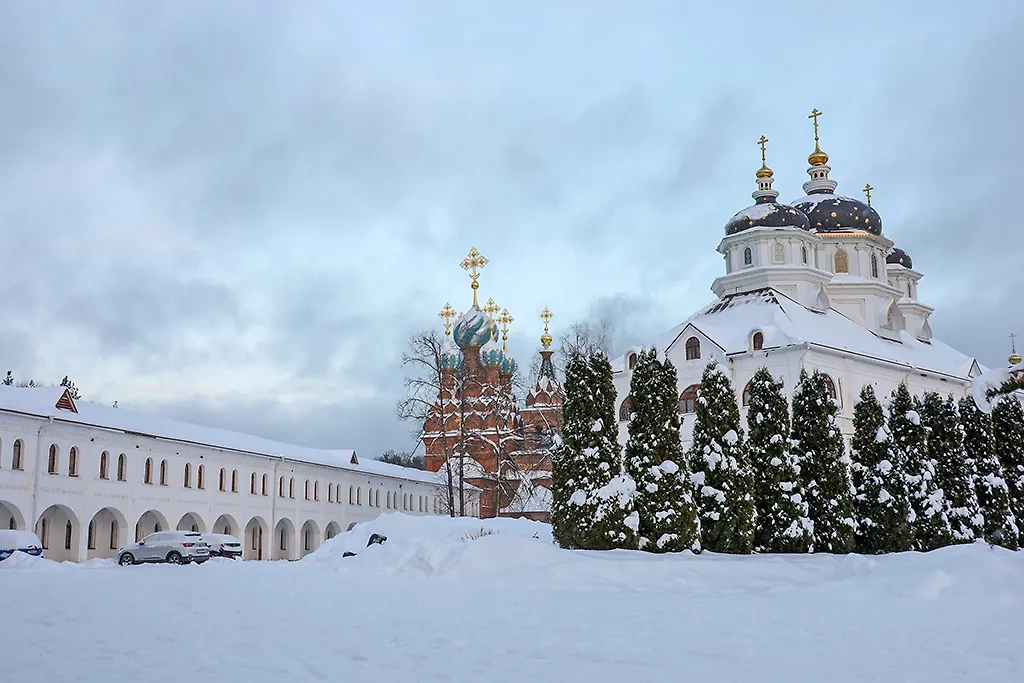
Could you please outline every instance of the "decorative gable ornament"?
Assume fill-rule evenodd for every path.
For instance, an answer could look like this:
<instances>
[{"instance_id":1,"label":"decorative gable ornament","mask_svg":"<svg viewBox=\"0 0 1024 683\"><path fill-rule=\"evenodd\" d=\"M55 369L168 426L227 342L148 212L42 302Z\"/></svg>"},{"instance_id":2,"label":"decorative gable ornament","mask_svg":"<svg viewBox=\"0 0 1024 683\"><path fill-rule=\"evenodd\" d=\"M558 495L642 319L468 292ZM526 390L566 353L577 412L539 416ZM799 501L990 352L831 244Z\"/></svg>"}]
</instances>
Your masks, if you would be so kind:
<instances>
[{"instance_id":1,"label":"decorative gable ornament","mask_svg":"<svg viewBox=\"0 0 1024 683\"><path fill-rule=\"evenodd\" d=\"M355 465L359 465L359 463L356 452L354 450L350 459L350 464Z\"/></svg>"},{"instance_id":2,"label":"decorative gable ornament","mask_svg":"<svg viewBox=\"0 0 1024 683\"><path fill-rule=\"evenodd\" d=\"M78 414L78 411L69 388L65 388L61 396L55 405L56 409L65 410Z\"/></svg>"}]
</instances>

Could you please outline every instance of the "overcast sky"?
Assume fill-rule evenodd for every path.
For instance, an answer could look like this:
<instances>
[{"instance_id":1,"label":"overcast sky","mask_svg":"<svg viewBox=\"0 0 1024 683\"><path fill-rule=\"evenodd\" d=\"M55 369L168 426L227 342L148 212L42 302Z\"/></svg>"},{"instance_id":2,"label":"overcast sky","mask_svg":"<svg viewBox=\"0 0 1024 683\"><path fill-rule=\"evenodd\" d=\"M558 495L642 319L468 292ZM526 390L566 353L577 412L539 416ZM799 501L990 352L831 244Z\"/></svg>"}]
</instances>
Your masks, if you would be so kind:
<instances>
[{"instance_id":1,"label":"overcast sky","mask_svg":"<svg viewBox=\"0 0 1024 683\"><path fill-rule=\"evenodd\" d=\"M0 274L0 361L22 378L52 382L69 373L87 398L320 447L353 447L365 454L412 447L411 427L394 419L394 403L402 394L401 352L410 333L435 324L445 301L464 311L472 297L460 261L474 244L491 260L480 279L483 299L492 296L515 316L511 343L525 367L537 346L542 308L552 307L554 334L574 320L614 314L622 343L669 328L712 299L710 283L723 269L716 247L728 218L749 203L763 133L782 200L799 198L813 139L808 112L822 109L821 137L841 193L857 196L868 181L887 236L912 255L936 336L989 365L1005 364L1011 330L1024 334L1024 276L1019 254L1024 112L1022 89L1024 2L934 2L750 3L618 2L345 2L3 3L0 7L0 221L5 256Z\"/></svg>"}]
</instances>

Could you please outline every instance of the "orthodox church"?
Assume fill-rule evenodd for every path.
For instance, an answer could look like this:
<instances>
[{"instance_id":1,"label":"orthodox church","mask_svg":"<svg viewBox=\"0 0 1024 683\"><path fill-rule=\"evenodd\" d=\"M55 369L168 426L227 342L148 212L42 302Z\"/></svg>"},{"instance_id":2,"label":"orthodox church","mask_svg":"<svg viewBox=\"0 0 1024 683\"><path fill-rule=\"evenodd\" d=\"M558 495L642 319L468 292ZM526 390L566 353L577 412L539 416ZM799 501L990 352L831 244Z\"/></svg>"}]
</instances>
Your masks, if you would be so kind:
<instances>
[{"instance_id":1,"label":"orthodox church","mask_svg":"<svg viewBox=\"0 0 1024 683\"><path fill-rule=\"evenodd\" d=\"M544 322L540 367L536 381L528 389L522 406L517 395L518 364L507 350L508 329L514 318L491 299L482 307L478 306L479 271L489 262L474 247L461 265L469 272L473 294L472 307L460 315L448 303L438 315L444 320L445 334L439 350L438 395L429 411L422 434L427 470L440 473L441 499L449 489L457 496L462 482L479 491L479 516L484 518L500 516L519 517L548 521L551 501L551 466L549 449L561 429L562 390L553 368L549 322L553 316L546 307L540 317ZM449 501L459 510L459 500ZM450 476L453 487L446 486Z\"/></svg>"},{"instance_id":2,"label":"orthodox church","mask_svg":"<svg viewBox=\"0 0 1024 683\"><path fill-rule=\"evenodd\" d=\"M840 427L846 436L852 435L853 406L864 384L873 384L879 396L886 396L902 382L915 394L933 391L959 398L970 394L970 380L983 372L977 361L934 338L929 318L934 309L919 299L918 286L924 274L914 268L912 257L884 234L881 216L871 205L870 185L865 185L866 201L837 194L838 183L830 177L829 156L820 148L818 118L821 114L816 108L812 113L815 146L808 158L808 180L802 185L805 195L789 204L779 203L772 170L766 165L765 136L761 137L762 164L755 174L754 204L736 213L727 223L717 251L723 255L725 272L711 284L716 299L671 330L649 341L676 364L684 443L688 447L693 427L696 394L704 367L713 360L725 369L736 389L744 415L748 397L747 386L756 370L764 365L783 380L791 395L802 369L824 373L830 393L840 407ZM640 348L631 348L613 362L619 404L620 438L625 441L630 417L629 384Z\"/></svg>"}]
</instances>

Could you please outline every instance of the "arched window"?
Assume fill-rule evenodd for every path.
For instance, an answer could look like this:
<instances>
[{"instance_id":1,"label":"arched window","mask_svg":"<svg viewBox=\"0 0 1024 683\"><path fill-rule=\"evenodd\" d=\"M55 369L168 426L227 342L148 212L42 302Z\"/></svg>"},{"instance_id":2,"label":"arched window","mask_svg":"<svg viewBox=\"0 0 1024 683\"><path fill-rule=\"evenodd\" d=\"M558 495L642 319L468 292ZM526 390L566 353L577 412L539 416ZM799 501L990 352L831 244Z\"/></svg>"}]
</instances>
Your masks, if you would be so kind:
<instances>
[{"instance_id":1,"label":"arched window","mask_svg":"<svg viewBox=\"0 0 1024 683\"><path fill-rule=\"evenodd\" d=\"M58 449L55 444L51 444L49 448L48 471L49 474L58 474Z\"/></svg>"},{"instance_id":2,"label":"arched window","mask_svg":"<svg viewBox=\"0 0 1024 683\"><path fill-rule=\"evenodd\" d=\"M23 447L22 441L19 439L13 443L13 454L12 469L17 470L23 469L22 457Z\"/></svg>"},{"instance_id":3,"label":"arched window","mask_svg":"<svg viewBox=\"0 0 1024 683\"><path fill-rule=\"evenodd\" d=\"M777 242L774 246L774 262L781 263L785 262L785 253L784 246Z\"/></svg>"},{"instance_id":4,"label":"arched window","mask_svg":"<svg viewBox=\"0 0 1024 683\"><path fill-rule=\"evenodd\" d=\"M95 520L91 520L89 524L88 528L87 545L88 550L95 550Z\"/></svg>"},{"instance_id":5,"label":"arched window","mask_svg":"<svg viewBox=\"0 0 1024 683\"><path fill-rule=\"evenodd\" d=\"M680 395L679 404L679 408L682 413L687 414L695 412L698 384L694 384L686 388Z\"/></svg>"},{"instance_id":6,"label":"arched window","mask_svg":"<svg viewBox=\"0 0 1024 683\"><path fill-rule=\"evenodd\" d=\"M233 470L231 477L231 492L238 493L238 488L237 484L238 474L237 470Z\"/></svg>"},{"instance_id":7,"label":"arched window","mask_svg":"<svg viewBox=\"0 0 1024 683\"><path fill-rule=\"evenodd\" d=\"M117 477L119 481L126 481L126 457L124 453L120 453L118 457L117 473L118 471Z\"/></svg>"},{"instance_id":8,"label":"arched window","mask_svg":"<svg viewBox=\"0 0 1024 683\"><path fill-rule=\"evenodd\" d=\"M389 490L386 494L386 508L390 509L392 506L392 496L390 491Z\"/></svg>"},{"instance_id":9,"label":"arched window","mask_svg":"<svg viewBox=\"0 0 1024 683\"><path fill-rule=\"evenodd\" d=\"M628 366L630 370L634 370L637 364L638 357L636 353L632 353L629 355L629 359Z\"/></svg>"},{"instance_id":10,"label":"arched window","mask_svg":"<svg viewBox=\"0 0 1024 683\"><path fill-rule=\"evenodd\" d=\"M110 549L115 551L118 547L118 524L116 519L111 521L110 532Z\"/></svg>"},{"instance_id":11,"label":"arched window","mask_svg":"<svg viewBox=\"0 0 1024 683\"><path fill-rule=\"evenodd\" d=\"M218 484L220 492L226 490L226 468L221 468L219 472L219 480Z\"/></svg>"},{"instance_id":12,"label":"arched window","mask_svg":"<svg viewBox=\"0 0 1024 683\"><path fill-rule=\"evenodd\" d=\"M191 464L186 462L184 470L184 488L191 488Z\"/></svg>"},{"instance_id":13,"label":"arched window","mask_svg":"<svg viewBox=\"0 0 1024 683\"><path fill-rule=\"evenodd\" d=\"M849 273L849 264L848 255L845 250L839 249L836 253L834 259L834 273Z\"/></svg>"},{"instance_id":14,"label":"arched window","mask_svg":"<svg viewBox=\"0 0 1024 683\"><path fill-rule=\"evenodd\" d=\"M72 522L68 520L65 526L65 541L64 545L66 550L71 550L72 546L73 527Z\"/></svg>"},{"instance_id":15,"label":"arched window","mask_svg":"<svg viewBox=\"0 0 1024 683\"><path fill-rule=\"evenodd\" d=\"M152 484L152 458L147 458L145 462L144 471L144 483L148 484Z\"/></svg>"},{"instance_id":16,"label":"arched window","mask_svg":"<svg viewBox=\"0 0 1024 683\"><path fill-rule=\"evenodd\" d=\"M808 264L808 253L807 248L806 246L802 246L801 250L802 254L802 260L804 264Z\"/></svg>"},{"instance_id":17,"label":"arched window","mask_svg":"<svg viewBox=\"0 0 1024 683\"><path fill-rule=\"evenodd\" d=\"M913 298L912 287L912 282L908 281L907 286L908 294L908 298Z\"/></svg>"},{"instance_id":18,"label":"arched window","mask_svg":"<svg viewBox=\"0 0 1024 683\"><path fill-rule=\"evenodd\" d=\"M304 486L304 499L309 501L310 497L310 482L306 478Z\"/></svg>"},{"instance_id":19,"label":"arched window","mask_svg":"<svg viewBox=\"0 0 1024 683\"><path fill-rule=\"evenodd\" d=\"M685 345L685 360L691 360L700 359L701 355L700 342L698 338L694 337L687 338Z\"/></svg>"},{"instance_id":20,"label":"arched window","mask_svg":"<svg viewBox=\"0 0 1024 683\"><path fill-rule=\"evenodd\" d=\"M108 452L104 451L101 454L99 466L99 473L100 479L104 480L108 479L108 473L109 457Z\"/></svg>"},{"instance_id":21,"label":"arched window","mask_svg":"<svg viewBox=\"0 0 1024 683\"><path fill-rule=\"evenodd\" d=\"M69 452L69 476L74 477L78 477L78 451L77 447L72 447Z\"/></svg>"},{"instance_id":22,"label":"arched window","mask_svg":"<svg viewBox=\"0 0 1024 683\"><path fill-rule=\"evenodd\" d=\"M261 492L263 496L268 496L268 475L263 473L262 477L261 488Z\"/></svg>"},{"instance_id":23,"label":"arched window","mask_svg":"<svg viewBox=\"0 0 1024 683\"><path fill-rule=\"evenodd\" d=\"M822 373L822 378L826 388L826 390L830 398L834 400L838 400L838 396L835 383L831 377L827 374Z\"/></svg>"},{"instance_id":24,"label":"arched window","mask_svg":"<svg viewBox=\"0 0 1024 683\"><path fill-rule=\"evenodd\" d=\"M750 400L751 386L751 382L748 382L744 388L741 397L742 406L745 407L749 405Z\"/></svg>"},{"instance_id":25,"label":"arched window","mask_svg":"<svg viewBox=\"0 0 1024 683\"><path fill-rule=\"evenodd\" d=\"M764 339L762 332L758 331L753 335L752 340L752 348L755 350L759 350L763 349L763 345Z\"/></svg>"},{"instance_id":26,"label":"arched window","mask_svg":"<svg viewBox=\"0 0 1024 683\"><path fill-rule=\"evenodd\" d=\"M619 420L624 422L630 420L630 397L627 396L623 401L619 409Z\"/></svg>"},{"instance_id":27,"label":"arched window","mask_svg":"<svg viewBox=\"0 0 1024 683\"><path fill-rule=\"evenodd\" d=\"M870 257L871 277L877 279L879 278L878 261L877 256L873 253Z\"/></svg>"},{"instance_id":28,"label":"arched window","mask_svg":"<svg viewBox=\"0 0 1024 683\"><path fill-rule=\"evenodd\" d=\"M250 493L253 495L257 494L257 476L255 472L252 472L250 479Z\"/></svg>"},{"instance_id":29,"label":"arched window","mask_svg":"<svg viewBox=\"0 0 1024 683\"><path fill-rule=\"evenodd\" d=\"M355 504L354 492L354 488L350 485L349 494L349 504Z\"/></svg>"},{"instance_id":30,"label":"arched window","mask_svg":"<svg viewBox=\"0 0 1024 683\"><path fill-rule=\"evenodd\" d=\"M289 483L289 498L293 498L295 497L294 492L294 478L290 478Z\"/></svg>"},{"instance_id":31,"label":"arched window","mask_svg":"<svg viewBox=\"0 0 1024 683\"><path fill-rule=\"evenodd\" d=\"M168 464L166 460L162 460L160 466L160 485L165 486L167 485Z\"/></svg>"},{"instance_id":32,"label":"arched window","mask_svg":"<svg viewBox=\"0 0 1024 683\"><path fill-rule=\"evenodd\" d=\"M313 497L314 501L320 501L319 494L319 482L314 480L313 493Z\"/></svg>"},{"instance_id":33,"label":"arched window","mask_svg":"<svg viewBox=\"0 0 1024 683\"><path fill-rule=\"evenodd\" d=\"M48 532L49 530L48 519L44 517L40 523L40 534L39 534L43 549L45 550L49 548L48 541L49 543Z\"/></svg>"},{"instance_id":34,"label":"arched window","mask_svg":"<svg viewBox=\"0 0 1024 683\"><path fill-rule=\"evenodd\" d=\"M743 256L743 260L744 266L748 266L752 265L752 250L748 247L744 249Z\"/></svg>"},{"instance_id":35,"label":"arched window","mask_svg":"<svg viewBox=\"0 0 1024 683\"><path fill-rule=\"evenodd\" d=\"M334 487L333 483L328 483L328 502L330 503L334 502Z\"/></svg>"},{"instance_id":36,"label":"arched window","mask_svg":"<svg viewBox=\"0 0 1024 683\"><path fill-rule=\"evenodd\" d=\"M199 489L205 489L205 466L201 464L198 469L197 478L197 485Z\"/></svg>"},{"instance_id":37,"label":"arched window","mask_svg":"<svg viewBox=\"0 0 1024 683\"><path fill-rule=\"evenodd\" d=\"M358 487L356 491L356 499L355 504L358 505L362 505L361 487Z\"/></svg>"},{"instance_id":38,"label":"arched window","mask_svg":"<svg viewBox=\"0 0 1024 683\"><path fill-rule=\"evenodd\" d=\"M285 497L285 480L282 475L279 479L279 497Z\"/></svg>"}]
</instances>

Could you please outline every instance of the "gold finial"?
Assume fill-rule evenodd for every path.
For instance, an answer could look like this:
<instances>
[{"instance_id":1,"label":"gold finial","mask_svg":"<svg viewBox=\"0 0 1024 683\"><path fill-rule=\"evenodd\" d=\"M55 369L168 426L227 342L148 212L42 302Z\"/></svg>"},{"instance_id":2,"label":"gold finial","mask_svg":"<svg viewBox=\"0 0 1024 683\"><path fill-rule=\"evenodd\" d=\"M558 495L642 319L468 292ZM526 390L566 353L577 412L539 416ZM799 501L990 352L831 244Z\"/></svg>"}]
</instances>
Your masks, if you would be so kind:
<instances>
[{"instance_id":1,"label":"gold finial","mask_svg":"<svg viewBox=\"0 0 1024 683\"><path fill-rule=\"evenodd\" d=\"M549 324L553 316L548 307L545 307L544 311L540 314L540 318L544 321L544 332L541 338L542 345L546 348L550 347L552 342L552 338L549 332Z\"/></svg>"},{"instance_id":2,"label":"gold finial","mask_svg":"<svg viewBox=\"0 0 1024 683\"><path fill-rule=\"evenodd\" d=\"M773 172L766 164L766 144L769 140L763 134L759 139L758 143L761 149L762 162L762 166L756 173L756 178L770 178L773 176Z\"/></svg>"},{"instance_id":3,"label":"gold finial","mask_svg":"<svg viewBox=\"0 0 1024 683\"><path fill-rule=\"evenodd\" d=\"M494 302L493 298L489 298L486 304L481 309L493 322L494 314L500 311L501 307Z\"/></svg>"},{"instance_id":4,"label":"gold finial","mask_svg":"<svg viewBox=\"0 0 1024 683\"><path fill-rule=\"evenodd\" d=\"M488 263L488 259L481 254L474 245L460 265L464 270L467 270L471 279L471 287L473 291L473 307L478 307L477 291L479 287L478 281L479 271Z\"/></svg>"},{"instance_id":5,"label":"gold finial","mask_svg":"<svg viewBox=\"0 0 1024 683\"><path fill-rule=\"evenodd\" d=\"M1022 359L1020 355L1016 352L1015 345L1015 339L1017 335L1014 333L1012 333L1008 336L1011 338L1012 348L1012 355L1008 358L1010 365L1016 365L1021 363Z\"/></svg>"},{"instance_id":6,"label":"gold finial","mask_svg":"<svg viewBox=\"0 0 1024 683\"><path fill-rule=\"evenodd\" d=\"M438 314L440 318L444 319L444 325L446 337L450 335L451 327L451 320L457 317L461 317L450 305L450 303L446 303L443 309Z\"/></svg>"},{"instance_id":7,"label":"gold finial","mask_svg":"<svg viewBox=\"0 0 1024 683\"><path fill-rule=\"evenodd\" d=\"M808 156L808 162L813 166L817 166L824 165L828 160L828 155L820 149L819 143L818 126L818 118L823 113L814 108L808 118L813 119L815 144L815 150Z\"/></svg>"},{"instance_id":8,"label":"gold finial","mask_svg":"<svg viewBox=\"0 0 1024 683\"><path fill-rule=\"evenodd\" d=\"M874 188L869 184L864 185L864 193L865 191L868 206L871 206L871 192Z\"/></svg>"},{"instance_id":9,"label":"gold finial","mask_svg":"<svg viewBox=\"0 0 1024 683\"><path fill-rule=\"evenodd\" d=\"M507 350L507 342L509 325L514 322L514 318L509 313L507 309L503 309L500 316L496 320L502 327L502 332L503 350Z\"/></svg>"}]
</instances>

